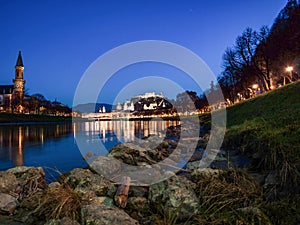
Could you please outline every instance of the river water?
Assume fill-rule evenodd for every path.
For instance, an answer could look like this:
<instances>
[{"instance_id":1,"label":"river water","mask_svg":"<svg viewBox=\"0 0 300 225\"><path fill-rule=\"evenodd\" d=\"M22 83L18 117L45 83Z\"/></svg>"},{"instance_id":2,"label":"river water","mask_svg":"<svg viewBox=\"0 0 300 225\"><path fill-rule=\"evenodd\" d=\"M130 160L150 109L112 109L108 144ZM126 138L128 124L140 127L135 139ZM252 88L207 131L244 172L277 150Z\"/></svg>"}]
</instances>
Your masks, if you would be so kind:
<instances>
[{"instance_id":1,"label":"river water","mask_svg":"<svg viewBox=\"0 0 300 225\"><path fill-rule=\"evenodd\" d=\"M108 150L118 143L130 142L137 139L141 139L150 135L164 136L166 128L172 125L178 125L179 121L172 121L152 120L150 121L98 121L75 123L43 124L0 125L0 170L5 170L15 166L40 166L44 168L47 180L53 180L60 175L56 172L63 173L68 172L74 168L87 166L84 156L91 151L95 152L95 148L97 148L98 155L106 155ZM83 149L77 145L78 141L86 143Z\"/></svg>"}]
</instances>

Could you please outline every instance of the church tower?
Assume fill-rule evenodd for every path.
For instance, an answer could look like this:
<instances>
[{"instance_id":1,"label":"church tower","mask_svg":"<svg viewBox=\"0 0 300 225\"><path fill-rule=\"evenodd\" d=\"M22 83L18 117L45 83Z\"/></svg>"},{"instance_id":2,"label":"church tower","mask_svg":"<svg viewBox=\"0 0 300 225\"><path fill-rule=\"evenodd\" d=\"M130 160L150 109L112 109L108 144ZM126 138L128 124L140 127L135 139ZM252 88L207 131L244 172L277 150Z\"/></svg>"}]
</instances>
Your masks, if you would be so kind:
<instances>
[{"instance_id":1,"label":"church tower","mask_svg":"<svg viewBox=\"0 0 300 225\"><path fill-rule=\"evenodd\" d=\"M24 67L22 58L21 53L21 51L19 51L19 52L15 68L15 79L13 79L14 87L14 97L17 104L20 105L22 104L24 96L24 90L25 80L23 79L24 71Z\"/></svg>"}]
</instances>

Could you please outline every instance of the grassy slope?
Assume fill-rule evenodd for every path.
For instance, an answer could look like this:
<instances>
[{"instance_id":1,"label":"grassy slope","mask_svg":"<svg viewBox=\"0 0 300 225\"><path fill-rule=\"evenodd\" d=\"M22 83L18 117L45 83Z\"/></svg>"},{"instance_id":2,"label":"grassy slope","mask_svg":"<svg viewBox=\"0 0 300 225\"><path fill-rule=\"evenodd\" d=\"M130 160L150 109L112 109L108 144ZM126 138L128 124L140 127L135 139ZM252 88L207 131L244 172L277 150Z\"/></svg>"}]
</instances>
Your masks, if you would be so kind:
<instances>
[{"instance_id":1,"label":"grassy slope","mask_svg":"<svg viewBox=\"0 0 300 225\"><path fill-rule=\"evenodd\" d=\"M275 90L271 92L263 94L257 97L228 108L228 126L229 128L235 125L240 125L246 121L261 119L263 119L277 126L284 126L288 124L295 123L297 122L299 126L300 118L300 81Z\"/></svg>"},{"instance_id":2,"label":"grassy slope","mask_svg":"<svg viewBox=\"0 0 300 225\"><path fill-rule=\"evenodd\" d=\"M266 169L273 169L278 168L282 165L282 161L286 160L290 163L300 163L300 115L300 82L294 83L257 97L228 108L227 113L228 118L227 125L227 130L224 145L226 147L236 147L243 151L256 153L258 152L266 156L259 166Z\"/></svg>"},{"instance_id":3,"label":"grassy slope","mask_svg":"<svg viewBox=\"0 0 300 225\"><path fill-rule=\"evenodd\" d=\"M267 173L270 171L277 171L279 175L279 184L269 189L264 189L263 202L257 206L271 219L271 224L297 224L300 220L300 117L300 81L294 83L259 96L228 108L227 111L227 129L224 141L223 146L230 149L234 148L238 149L242 152L250 153L253 157L252 169L261 174ZM275 196L271 199L267 196Z\"/></svg>"}]
</instances>

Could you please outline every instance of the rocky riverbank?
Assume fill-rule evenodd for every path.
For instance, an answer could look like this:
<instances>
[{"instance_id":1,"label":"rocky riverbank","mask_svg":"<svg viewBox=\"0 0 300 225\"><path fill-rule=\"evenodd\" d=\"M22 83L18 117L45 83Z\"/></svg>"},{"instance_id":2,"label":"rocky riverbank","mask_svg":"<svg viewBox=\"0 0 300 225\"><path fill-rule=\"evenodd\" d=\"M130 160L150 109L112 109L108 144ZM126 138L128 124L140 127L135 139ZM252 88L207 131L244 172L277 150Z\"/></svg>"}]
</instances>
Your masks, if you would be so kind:
<instances>
[{"instance_id":1,"label":"rocky riverbank","mask_svg":"<svg viewBox=\"0 0 300 225\"><path fill-rule=\"evenodd\" d=\"M159 182L140 186L130 185L125 207L118 207L116 200L116 192L120 184L111 181L95 171L95 165L90 168L77 168L62 176L56 181L49 184L45 183L45 174L42 168L26 167L16 167L0 173L0 224L19 225L60 225L129 224L228 224L232 223L247 224L252 221L256 223L269 224L269 219L262 206L263 199L262 192L263 187L276 187L276 174L263 175L259 178L261 185L245 172L239 169L234 169L228 161L227 152L221 151L211 168L199 168L199 155L194 155L191 161L187 163L184 170L167 171L168 178ZM143 165L149 168L154 167L153 159L158 160L169 155L171 151L178 142L170 139L164 141L152 151L139 151L130 148L126 145L115 146L110 152L107 158L114 156L119 160L134 165ZM158 141L150 138L144 144L144 148L149 148ZM99 156L99 159L95 159L94 163L103 162L103 156Z\"/></svg>"}]
</instances>

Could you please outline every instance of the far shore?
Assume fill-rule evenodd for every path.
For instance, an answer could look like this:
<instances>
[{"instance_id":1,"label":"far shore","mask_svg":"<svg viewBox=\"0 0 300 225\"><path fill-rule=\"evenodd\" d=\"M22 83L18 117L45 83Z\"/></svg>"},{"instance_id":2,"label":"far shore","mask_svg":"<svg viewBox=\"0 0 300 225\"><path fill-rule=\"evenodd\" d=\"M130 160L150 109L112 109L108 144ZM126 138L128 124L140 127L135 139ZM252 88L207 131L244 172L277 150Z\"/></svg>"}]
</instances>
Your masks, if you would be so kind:
<instances>
[{"instance_id":1,"label":"far shore","mask_svg":"<svg viewBox=\"0 0 300 225\"><path fill-rule=\"evenodd\" d=\"M0 113L0 125L4 125L6 124L10 125L17 124L21 124L40 123L46 123L65 122L70 122L72 121L72 117L70 116L54 116L44 115L24 114L2 113Z\"/></svg>"}]
</instances>

